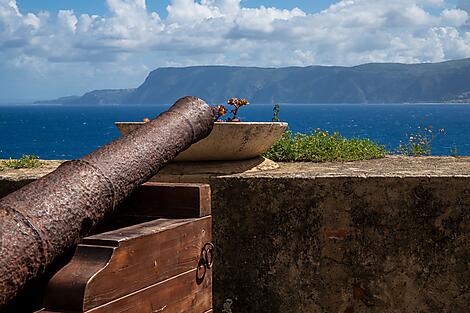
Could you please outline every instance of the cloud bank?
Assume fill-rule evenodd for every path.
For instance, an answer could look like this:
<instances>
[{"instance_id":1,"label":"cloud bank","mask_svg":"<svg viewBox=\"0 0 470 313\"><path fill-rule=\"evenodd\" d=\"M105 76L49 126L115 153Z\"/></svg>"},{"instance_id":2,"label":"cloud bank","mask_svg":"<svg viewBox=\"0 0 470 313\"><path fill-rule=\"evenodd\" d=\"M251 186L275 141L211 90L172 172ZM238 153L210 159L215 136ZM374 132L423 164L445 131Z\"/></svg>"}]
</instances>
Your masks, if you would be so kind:
<instances>
[{"instance_id":1,"label":"cloud bank","mask_svg":"<svg viewBox=\"0 0 470 313\"><path fill-rule=\"evenodd\" d=\"M351 65L368 62L431 62L470 57L470 0L462 0L453 8L443 0L341 0L320 13L309 14L298 8L290 10L271 7L245 8L240 0L172 0L167 8L167 15L163 20L157 12L151 12L147 9L145 0L107 0L109 12L102 16L90 14L77 15L72 11L60 11L54 15L46 11L35 14L22 11L15 0L0 0L0 67L12 69L24 67L33 68L49 78L50 72L67 69L81 72L93 77L97 73L112 74L118 64L122 75L140 75L156 66L182 66L200 64L218 64L272 66L323 64L328 65Z\"/></svg>"}]
</instances>

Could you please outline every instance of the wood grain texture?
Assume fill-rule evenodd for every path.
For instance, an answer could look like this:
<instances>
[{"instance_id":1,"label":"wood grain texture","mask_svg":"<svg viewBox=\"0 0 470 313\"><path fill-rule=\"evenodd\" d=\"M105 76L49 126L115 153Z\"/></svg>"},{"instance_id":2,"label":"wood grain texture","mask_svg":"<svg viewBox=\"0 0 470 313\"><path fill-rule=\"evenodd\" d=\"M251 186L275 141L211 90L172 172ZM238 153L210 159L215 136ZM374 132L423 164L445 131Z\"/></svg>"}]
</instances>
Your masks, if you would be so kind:
<instances>
[{"instance_id":1,"label":"wood grain texture","mask_svg":"<svg viewBox=\"0 0 470 313\"><path fill-rule=\"evenodd\" d=\"M118 244L119 248L115 253L111 262L106 268L95 276L93 280L89 282L85 299L85 310L140 289L178 274L196 268L198 264L203 246L211 240L211 216L199 219L175 220L159 220L127 228L113 234L103 234L96 236L99 238L90 237L89 241L101 240L107 243ZM119 276L119 284L115 285L116 276Z\"/></svg>"},{"instance_id":2,"label":"wood grain texture","mask_svg":"<svg viewBox=\"0 0 470 313\"><path fill-rule=\"evenodd\" d=\"M85 238L78 248L77 253L71 262L51 280L46 298L46 310L66 310L78 312L83 312L116 300L182 273L196 269L200 259L202 249L206 243L211 242L211 216L195 219L171 220L161 219Z\"/></svg>"},{"instance_id":3,"label":"wood grain texture","mask_svg":"<svg viewBox=\"0 0 470 313\"><path fill-rule=\"evenodd\" d=\"M83 310L83 295L88 282L97 272L106 267L116 248L97 246L79 245L71 261L55 275L48 284L44 301L48 310L65 311L77 311Z\"/></svg>"},{"instance_id":4,"label":"wood grain texture","mask_svg":"<svg viewBox=\"0 0 470 313\"><path fill-rule=\"evenodd\" d=\"M167 280L151 286L129 295L88 311L85 313L125 313L148 312L156 313L159 312L169 313L200 312L205 312L212 307L212 278L211 271L208 271L204 280L201 284L197 284L196 279L196 269L194 269Z\"/></svg>"},{"instance_id":5,"label":"wood grain texture","mask_svg":"<svg viewBox=\"0 0 470 313\"><path fill-rule=\"evenodd\" d=\"M99 230L104 231L83 239L70 263L55 275L49 283L45 299L45 309L40 313L55 312L187 312L208 312L212 307L212 271L202 266L204 275L201 280L201 257L204 246L211 242L211 206L210 189L209 185L187 184L145 183L135 192Z\"/></svg>"}]
</instances>

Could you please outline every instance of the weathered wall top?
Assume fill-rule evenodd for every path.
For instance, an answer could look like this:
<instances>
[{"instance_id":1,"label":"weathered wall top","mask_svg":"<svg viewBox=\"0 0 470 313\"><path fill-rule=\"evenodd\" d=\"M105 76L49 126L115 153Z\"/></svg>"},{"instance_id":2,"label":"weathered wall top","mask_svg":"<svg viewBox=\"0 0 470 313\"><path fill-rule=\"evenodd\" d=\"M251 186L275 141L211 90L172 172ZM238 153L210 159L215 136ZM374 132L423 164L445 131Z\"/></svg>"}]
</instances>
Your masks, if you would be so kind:
<instances>
[{"instance_id":1,"label":"weathered wall top","mask_svg":"<svg viewBox=\"0 0 470 313\"><path fill-rule=\"evenodd\" d=\"M165 175L201 175L220 176L227 174L244 177L266 177L270 178L277 177L307 178L324 177L470 177L470 157L410 157L390 156L383 159L351 162L337 162L315 163L310 162L298 163L278 163L280 166L268 166L267 162L255 162L251 160L239 162L206 162L170 164L160 172ZM33 169L6 169L0 172L0 180L9 181L34 180L43 176L57 168L63 161L44 161L44 167Z\"/></svg>"},{"instance_id":2,"label":"weathered wall top","mask_svg":"<svg viewBox=\"0 0 470 313\"><path fill-rule=\"evenodd\" d=\"M56 169L63 161L50 160L48 161L43 161L43 166L38 168L26 169L12 169L6 168L0 171L0 180L5 181L14 181L31 180L35 180L41 177L46 175Z\"/></svg>"},{"instance_id":3,"label":"weathered wall top","mask_svg":"<svg viewBox=\"0 0 470 313\"><path fill-rule=\"evenodd\" d=\"M267 171L243 173L241 176L248 177L252 176L259 177L275 177L277 176L297 178L322 177L431 177L435 176L442 177L470 177L470 157L407 157L391 156L383 159L350 162L304 163L279 163L279 168Z\"/></svg>"}]
</instances>

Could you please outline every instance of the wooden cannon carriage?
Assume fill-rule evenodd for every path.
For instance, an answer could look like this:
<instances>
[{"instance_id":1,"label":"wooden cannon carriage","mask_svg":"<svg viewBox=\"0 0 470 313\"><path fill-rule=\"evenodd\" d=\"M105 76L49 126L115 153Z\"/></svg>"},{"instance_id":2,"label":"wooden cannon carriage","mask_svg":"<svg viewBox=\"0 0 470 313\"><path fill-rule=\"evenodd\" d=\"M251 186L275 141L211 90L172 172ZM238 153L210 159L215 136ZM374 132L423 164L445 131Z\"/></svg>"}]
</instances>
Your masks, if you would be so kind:
<instances>
[{"instance_id":1,"label":"wooden cannon carriage","mask_svg":"<svg viewBox=\"0 0 470 313\"><path fill-rule=\"evenodd\" d=\"M81 240L71 261L57 273L49 282L44 300L45 308L37 312L46 313L85 312L89 313L122 312L142 313L171 312L212 312L212 277L213 249L211 242L211 209L210 186L201 184L145 183L124 202L113 216L106 220L95 230L94 234Z\"/></svg>"}]
</instances>

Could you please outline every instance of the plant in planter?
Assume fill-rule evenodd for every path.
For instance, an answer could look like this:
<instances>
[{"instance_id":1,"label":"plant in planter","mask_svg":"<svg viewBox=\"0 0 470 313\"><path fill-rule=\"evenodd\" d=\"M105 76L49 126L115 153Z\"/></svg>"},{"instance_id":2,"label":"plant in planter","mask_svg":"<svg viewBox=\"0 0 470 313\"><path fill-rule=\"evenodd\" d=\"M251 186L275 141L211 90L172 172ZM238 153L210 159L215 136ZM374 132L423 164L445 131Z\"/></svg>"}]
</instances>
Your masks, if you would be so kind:
<instances>
[{"instance_id":1,"label":"plant in planter","mask_svg":"<svg viewBox=\"0 0 470 313\"><path fill-rule=\"evenodd\" d=\"M240 108L249 104L248 100L246 99L244 99L232 98L227 101L227 104L232 106L234 108L231 110L232 116L233 117L227 118L226 122L240 122L240 121L237 116L238 112ZM226 114L226 109L224 105L215 105L217 106L213 107L215 118L216 116L216 121L223 121L219 119Z\"/></svg>"},{"instance_id":2,"label":"plant in planter","mask_svg":"<svg viewBox=\"0 0 470 313\"><path fill-rule=\"evenodd\" d=\"M231 111L233 115L232 117L228 119L228 121L233 122L237 122L241 121L237 118L238 111L240 108L249 104L248 100L244 99L240 99L240 100L236 98L233 98L228 101L228 104L233 106L233 108Z\"/></svg>"},{"instance_id":3,"label":"plant in planter","mask_svg":"<svg viewBox=\"0 0 470 313\"><path fill-rule=\"evenodd\" d=\"M214 128L208 137L194 144L176 158L176 161L202 161L243 160L257 157L266 152L282 135L287 128L287 123L283 123L278 121L268 122L241 122L238 116L239 109L249 104L248 100L244 99L233 98L227 101L227 104L231 106L230 112L231 116L223 120L227 113L227 108L223 105L217 105L212 107L215 118ZM116 125L123 135L127 134L143 124L150 121L147 117L143 122L117 122Z\"/></svg>"},{"instance_id":4,"label":"plant in planter","mask_svg":"<svg viewBox=\"0 0 470 313\"><path fill-rule=\"evenodd\" d=\"M222 116L225 116L226 112L226 110L225 106L221 105L217 105L213 107L212 108L215 117L215 121L219 121Z\"/></svg>"}]
</instances>

